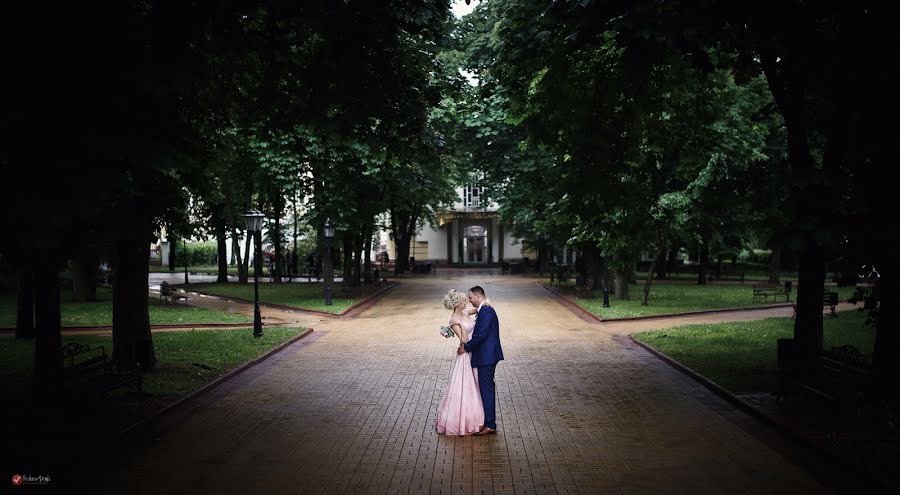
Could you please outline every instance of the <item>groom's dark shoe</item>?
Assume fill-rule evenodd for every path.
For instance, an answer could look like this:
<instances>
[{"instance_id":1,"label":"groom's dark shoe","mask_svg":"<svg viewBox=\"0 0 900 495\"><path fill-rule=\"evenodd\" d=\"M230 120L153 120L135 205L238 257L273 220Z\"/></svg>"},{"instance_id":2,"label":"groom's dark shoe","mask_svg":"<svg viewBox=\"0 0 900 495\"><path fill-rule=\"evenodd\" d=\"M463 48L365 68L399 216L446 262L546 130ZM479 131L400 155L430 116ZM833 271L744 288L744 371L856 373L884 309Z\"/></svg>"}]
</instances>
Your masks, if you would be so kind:
<instances>
[{"instance_id":1,"label":"groom's dark shoe","mask_svg":"<svg viewBox=\"0 0 900 495\"><path fill-rule=\"evenodd\" d=\"M491 428L485 426L473 435L479 435L479 436L492 434L496 434L498 430Z\"/></svg>"}]
</instances>

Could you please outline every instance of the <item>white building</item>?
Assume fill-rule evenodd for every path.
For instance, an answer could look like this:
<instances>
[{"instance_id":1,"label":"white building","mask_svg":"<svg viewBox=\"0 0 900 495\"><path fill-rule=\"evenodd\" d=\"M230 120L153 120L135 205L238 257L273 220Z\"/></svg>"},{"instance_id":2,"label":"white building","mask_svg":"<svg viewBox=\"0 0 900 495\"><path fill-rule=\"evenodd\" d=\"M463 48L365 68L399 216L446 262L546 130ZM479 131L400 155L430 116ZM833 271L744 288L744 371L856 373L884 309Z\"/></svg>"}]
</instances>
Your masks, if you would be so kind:
<instances>
[{"instance_id":1,"label":"white building","mask_svg":"<svg viewBox=\"0 0 900 495\"><path fill-rule=\"evenodd\" d=\"M484 192L484 188L474 185L456 188L458 200L450 210L437 212L437 226L426 224L418 234L412 239L410 247L410 256L418 261L431 260L440 263L488 264L521 259L525 257L535 258L535 253L523 252L523 246L511 235L509 226L503 223L498 212L498 205L492 204L482 208L480 199ZM392 260L396 260L396 248L388 232L381 232L381 250L387 250Z\"/></svg>"}]
</instances>

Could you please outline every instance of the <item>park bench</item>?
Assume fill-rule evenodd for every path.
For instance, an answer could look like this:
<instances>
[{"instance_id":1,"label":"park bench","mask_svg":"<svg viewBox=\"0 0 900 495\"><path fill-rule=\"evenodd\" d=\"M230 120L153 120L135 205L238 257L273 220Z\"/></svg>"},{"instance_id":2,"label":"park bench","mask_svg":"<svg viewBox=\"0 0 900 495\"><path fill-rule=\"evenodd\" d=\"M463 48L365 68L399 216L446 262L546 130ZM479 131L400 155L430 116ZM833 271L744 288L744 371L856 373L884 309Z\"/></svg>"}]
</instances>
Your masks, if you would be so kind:
<instances>
[{"instance_id":1,"label":"park bench","mask_svg":"<svg viewBox=\"0 0 900 495\"><path fill-rule=\"evenodd\" d=\"M132 387L139 396L143 398L142 378L140 370L125 372L119 372L114 369L103 346L92 347L88 345L75 342L71 342L62 346L63 370L64 385L67 393L73 396L87 396L104 398L113 390L124 387Z\"/></svg>"},{"instance_id":2,"label":"park bench","mask_svg":"<svg viewBox=\"0 0 900 495\"><path fill-rule=\"evenodd\" d=\"M780 297L784 297L787 303L790 299L790 291L786 290L786 287L782 287L781 285L764 283L765 284L753 284L752 288L753 292L753 303L761 299L766 303L770 297L774 300L776 300Z\"/></svg>"},{"instance_id":3,"label":"park bench","mask_svg":"<svg viewBox=\"0 0 900 495\"><path fill-rule=\"evenodd\" d=\"M167 282L163 281L160 286L160 300L165 301L171 303L176 303L180 300L187 301L187 296L181 294L173 287Z\"/></svg>"},{"instance_id":4,"label":"park bench","mask_svg":"<svg viewBox=\"0 0 900 495\"><path fill-rule=\"evenodd\" d=\"M778 403L782 403L788 395L801 390L809 393L813 396L834 404L844 411L857 415L862 415L872 382L872 372L867 366L867 359L859 350L850 345L833 348L830 352L822 352L818 358L818 372L813 376L802 376L792 372L794 345L793 339L778 339L777 371L780 385L775 395Z\"/></svg>"},{"instance_id":5,"label":"park bench","mask_svg":"<svg viewBox=\"0 0 900 495\"><path fill-rule=\"evenodd\" d=\"M836 311L836 307L839 301L839 294L836 292L825 292L823 295L823 306L829 308L830 310L829 316L837 319L838 315ZM796 318L797 305L795 302L793 305L794 314L791 318Z\"/></svg>"}]
</instances>

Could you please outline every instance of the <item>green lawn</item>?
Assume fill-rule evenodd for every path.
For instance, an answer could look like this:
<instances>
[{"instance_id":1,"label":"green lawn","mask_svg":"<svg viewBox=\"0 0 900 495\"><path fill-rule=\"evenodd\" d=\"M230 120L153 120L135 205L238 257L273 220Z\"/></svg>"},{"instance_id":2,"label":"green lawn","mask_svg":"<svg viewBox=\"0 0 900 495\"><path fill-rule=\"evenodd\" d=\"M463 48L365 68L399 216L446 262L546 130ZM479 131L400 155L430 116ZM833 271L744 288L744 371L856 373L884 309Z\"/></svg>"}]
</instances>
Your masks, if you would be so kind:
<instances>
[{"instance_id":1,"label":"green lawn","mask_svg":"<svg viewBox=\"0 0 900 495\"><path fill-rule=\"evenodd\" d=\"M153 333L153 341L158 364L156 369L144 375L144 390L155 395L180 396L199 387L238 365L259 355L302 332L305 328L266 327L262 338L253 338L251 329L213 329L160 332ZM0 338L0 388L5 397L17 397L28 393L32 372L34 353L34 341L9 338ZM104 346L107 353L112 354L112 337L108 335L63 335L63 343L74 342Z\"/></svg>"},{"instance_id":2,"label":"green lawn","mask_svg":"<svg viewBox=\"0 0 900 495\"><path fill-rule=\"evenodd\" d=\"M633 337L651 346L733 392L776 391L776 342L778 338L791 338L793 334L793 320L789 318L774 318L758 321L715 324L692 325L633 334ZM874 329L864 325L865 315L857 311L841 312L838 318L826 318L824 324L824 349L829 350L833 347L850 344L871 358L874 341Z\"/></svg>"},{"instance_id":3,"label":"green lawn","mask_svg":"<svg viewBox=\"0 0 900 495\"><path fill-rule=\"evenodd\" d=\"M625 301L615 300L610 291L610 308L602 308L602 294L599 290L594 292L594 298L576 298L575 303L604 319L680 313L692 311L763 306L763 302L752 302L752 284L741 285L731 284L712 284L706 285L663 283L655 282L651 287L651 291L647 306L640 306L643 284L632 284L628 287L632 299ZM838 290L840 301L846 301L853 293L854 287L829 288L829 290ZM563 292L569 291L570 287L562 287ZM791 298L792 302L796 296L796 288Z\"/></svg>"},{"instance_id":4,"label":"green lawn","mask_svg":"<svg viewBox=\"0 0 900 495\"><path fill-rule=\"evenodd\" d=\"M260 302L284 305L299 308L322 311L337 314L359 302L377 289L368 285L350 294L343 294L341 282L334 283L332 306L324 305L324 288L322 283L283 284L259 283ZM196 283L186 287L180 286L188 290L228 297L235 297L250 300L254 298L254 284L243 285L234 283L225 284L211 283Z\"/></svg>"},{"instance_id":5,"label":"green lawn","mask_svg":"<svg viewBox=\"0 0 900 495\"><path fill-rule=\"evenodd\" d=\"M182 304L177 305L160 302L159 298L150 296L149 301L149 314L151 324L243 323L252 322L252 320L242 315L186 306ZM100 287L97 291L98 302L73 302L71 290L61 290L61 319L63 327L80 326L104 326L112 324L112 289ZM9 292L0 295L0 327L15 327L16 309L16 292Z\"/></svg>"}]
</instances>

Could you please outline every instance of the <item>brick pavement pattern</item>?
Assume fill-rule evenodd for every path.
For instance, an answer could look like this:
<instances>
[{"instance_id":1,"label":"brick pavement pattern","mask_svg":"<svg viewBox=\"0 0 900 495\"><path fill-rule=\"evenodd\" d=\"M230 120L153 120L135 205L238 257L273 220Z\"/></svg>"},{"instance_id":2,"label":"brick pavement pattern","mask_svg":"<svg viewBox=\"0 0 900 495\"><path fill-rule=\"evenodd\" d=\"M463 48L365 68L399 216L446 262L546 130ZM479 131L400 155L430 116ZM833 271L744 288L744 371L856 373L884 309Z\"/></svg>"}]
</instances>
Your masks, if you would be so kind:
<instances>
[{"instance_id":1,"label":"brick pavement pattern","mask_svg":"<svg viewBox=\"0 0 900 495\"><path fill-rule=\"evenodd\" d=\"M624 335L634 330L673 325L668 319L591 325L569 312L530 278L462 276L406 280L376 306L354 319L321 320L314 334L165 417L154 426L157 438L102 486L110 493L275 493L422 493L447 494L614 493L713 493L730 494L829 493L809 474L740 426L747 418L706 389L629 341ZM436 333L449 314L441 305L442 294L451 287L463 289L482 284L498 312L506 361L497 366L498 435L483 437L445 437L434 433L435 414L455 353L455 342Z\"/></svg>"}]
</instances>

